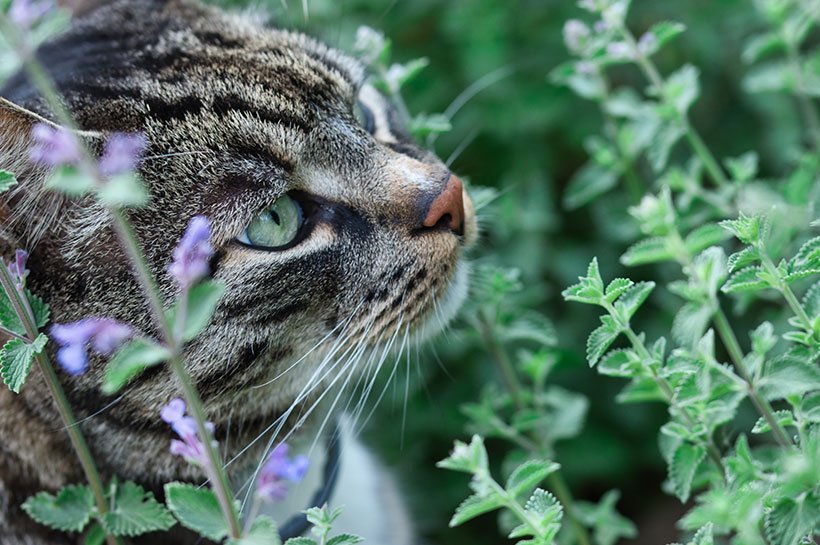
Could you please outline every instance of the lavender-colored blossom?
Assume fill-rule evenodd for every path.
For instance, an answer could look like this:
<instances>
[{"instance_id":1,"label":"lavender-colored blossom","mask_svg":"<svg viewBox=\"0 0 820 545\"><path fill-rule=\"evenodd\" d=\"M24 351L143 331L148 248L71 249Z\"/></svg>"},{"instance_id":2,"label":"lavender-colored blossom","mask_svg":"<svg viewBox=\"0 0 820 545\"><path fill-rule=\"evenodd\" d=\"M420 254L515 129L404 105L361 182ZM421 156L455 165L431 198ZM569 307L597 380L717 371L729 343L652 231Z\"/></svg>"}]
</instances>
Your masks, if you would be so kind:
<instances>
[{"instance_id":1,"label":"lavender-colored blossom","mask_svg":"<svg viewBox=\"0 0 820 545\"><path fill-rule=\"evenodd\" d=\"M259 474L257 481L257 495L260 499L270 502L283 500L288 490L288 483L297 483L303 479L307 471L309 464L308 457L301 455L292 458L288 457L289 446L285 443L281 443L274 448Z\"/></svg>"},{"instance_id":2,"label":"lavender-colored blossom","mask_svg":"<svg viewBox=\"0 0 820 545\"><path fill-rule=\"evenodd\" d=\"M652 53L656 50L658 42L656 35L652 32L647 32L640 37L638 44L638 48L643 54L647 55Z\"/></svg>"},{"instance_id":3,"label":"lavender-colored blossom","mask_svg":"<svg viewBox=\"0 0 820 545\"><path fill-rule=\"evenodd\" d=\"M592 75L597 73L597 69L595 63L588 61L584 60L576 63L576 69L578 73L585 75Z\"/></svg>"},{"instance_id":4,"label":"lavender-colored blossom","mask_svg":"<svg viewBox=\"0 0 820 545\"><path fill-rule=\"evenodd\" d=\"M606 52L608 56L618 59L630 59L633 57L633 53L629 45L625 42L613 42L607 45Z\"/></svg>"},{"instance_id":5,"label":"lavender-colored blossom","mask_svg":"<svg viewBox=\"0 0 820 545\"><path fill-rule=\"evenodd\" d=\"M139 162L141 156L147 146L147 142L143 134L137 133L128 134L124 133L113 133L107 140L102 156L99 162L99 168L101 173L106 176L110 176L133 171Z\"/></svg>"},{"instance_id":6,"label":"lavender-colored blossom","mask_svg":"<svg viewBox=\"0 0 820 545\"><path fill-rule=\"evenodd\" d=\"M30 157L35 162L52 167L77 164L81 159L82 154L80 145L75 136L70 131L43 123L36 123L32 129L32 136L34 140L34 144L30 151Z\"/></svg>"},{"instance_id":7,"label":"lavender-colored blossom","mask_svg":"<svg viewBox=\"0 0 820 545\"><path fill-rule=\"evenodd\" d=\"M172 454L185 458L188 462L205 467L208 462L204 444L199 436L195 419L187 415L185 402L179 398L173 398L160 412L160 416L163 421L169 424L181 440L172 439L169 450ZM215 426L210 422L206 422L206 427L212 434Z\"/></svg>"},{"instance_id":8,"label":"lavender-colored blossom","mask_svg":"<svg viewBox=\"0 0 820 545\"><path fill-rule=\"evenodd\" d=\"M577 52L581 50L583 46L590 34L589 28L582 21L572 19L566 22L563 28L563 35L565 43L568 49L573 52Z\"/></svg>"},{"instance_id":9,"label":"lavender-colored blossom","mask_svg":"<svg viewBox=\"0 0 820 545\"><path fill-rule=\"evenodd\" d=\"M602 20L598 20L594 25L593 28L596 33L601 34L605 32L609 29L609 26L606 21Z\"/></svg>"},{"instance_id":10,"label":"lavender-colored blossom","mask_svg":"<svg viewBox=\"0 0 820 545\"><path fill-rule=\"evenodd\" d=\"M199 215L192 218L180 242L173 252L173 261L169 267L169 272L183 288L187 289L209 273L209 261L213 253L213 249L210 243L210 225L207 217Z\"/></svg>"},{"instance_id":11,"label":"lavender-colored blossom","mask_svg":"<svg viewBox=\"0 0 820 545\"><path fill-rule=\"evenodd\" d=\"M26 262L28 257L28 253L21 249L17 249L15 253L15 259L8 264L8 269L15 283L19 286L23 286L25 282L25 279L30 271L26 269Z\"/></svg>"},{"instance_id":12,"label":"lavender-colored blossom","mask_svg":"<svg viewBox=\"0 0 820 545\"><path fill-rule=\"evenodd\" d=\"M53 2L46 0L13 0L9 9L8 14L9 18L22 30L27 30L31 28L33 24L50 10L53 6Z\"/></svg>"},{"instance_id":13,"label":"lavender-colored blossom","mask_svg":"<svg viewBox=\"0 0 820 545\"><path fill-rule=\"evenodd\" d=\"M72 375L78 375L83 373L87 370L88 364L87 348L89 344L97 352L104 355L109 355L118 347L134 334L131 327L109 318L91 318L83 319L74 323L53 325L50 330L50 335L61 347L57 353L57 361L64 370Z\"/></svg>"}]
</instances>

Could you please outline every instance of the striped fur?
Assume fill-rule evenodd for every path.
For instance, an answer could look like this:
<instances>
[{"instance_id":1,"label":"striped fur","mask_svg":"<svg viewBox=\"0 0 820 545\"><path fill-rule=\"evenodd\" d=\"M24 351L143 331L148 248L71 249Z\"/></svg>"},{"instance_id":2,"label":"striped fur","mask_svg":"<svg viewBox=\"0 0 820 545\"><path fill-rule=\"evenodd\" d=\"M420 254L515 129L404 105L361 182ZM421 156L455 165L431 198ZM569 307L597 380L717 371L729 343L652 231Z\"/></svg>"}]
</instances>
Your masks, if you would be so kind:
<instances>
[{"instance_id":1,"label":"striped fur","mask_svg":"<svg viewBox=\"0 0 820 545\"><path fill-rule=\"evenodd\" d=\"M468 204L465 235L417 229L420 208L450 174L437 158L417 147L395 120L389 102L364 83L364 71L356 61L303 35L264 27L186 0L120 0L79 17L67 33L42 46L38 53L90 140L111 131L143 131L150 145L140 169L151 195L150 205L128 213L163 293L170 301L176 290L166 271L172 249L192 215L206 214L214 225L214 276L227 284L226 295L204 333L186 347L186 359L234 473L253 467L267 446L298 428L309 430L315 401L343 382L380 358L390 344L449 319L464 294L463 246L475 238L475 222ZM23 183L0 208L3 252L18 246L32 248L30 286L52 304L54 321L67 322L88 315L111 315L151 334L149 314L122 251L118 248L105 211L91 200L65 201L41 190L43 171L20 161L35 114L0 104L0 168L14 168ZM108 398L98 392L104 361L94 361L86 376L62 379L104 473L137 480L155 491L170 479L200 479L202 474L168 453L169 431L158 419L159 408L179 392L167 368L156 367L135 380L120 397ZM16 508L28 494L81 479L43 384L36 376L18 397L0 388L0 508L0 542L11 545L63 542L38 532ZM298 192L312 203L307 235L301 243L281 252L263 252L243 247L234 240L251 219L285 191ZM52 115L23 75L17 75L0 93L4 98L47 119ZM378 140L358 125L351 111L357 98L379 112ZM178 535L170 543L188 543L191 537Z\"/></svg>"}]
</instances>

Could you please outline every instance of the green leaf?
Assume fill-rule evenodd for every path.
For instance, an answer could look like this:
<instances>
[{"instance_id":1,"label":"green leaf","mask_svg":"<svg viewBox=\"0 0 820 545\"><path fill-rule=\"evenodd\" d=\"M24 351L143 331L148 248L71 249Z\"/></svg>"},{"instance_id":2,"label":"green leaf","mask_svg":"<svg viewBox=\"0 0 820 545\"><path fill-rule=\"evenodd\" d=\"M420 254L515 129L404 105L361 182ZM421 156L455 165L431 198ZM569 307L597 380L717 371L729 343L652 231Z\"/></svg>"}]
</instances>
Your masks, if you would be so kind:
<instances>
[{"instance_id":1,"label":"green leaf","mask_svg":"<svg viewBox=\"0 0 820 545\"><path fill-rule=\"evenodd\" d=\"M469 445L459 441L455 441L453 449L449 457L438 462L436 466L441 468L470 473L475 473L476 471L488 469L488 457L482 438L474 434Z\"/></svg>"},{"instance_id":2,"label":"green leaf","mask_svg":"<svg viewBox=\"0 0 820 545\"><path fill-rule=\"evenodd\" d=\"M412 135L418 139L422 139L432 134L440 134L448 132L453 129L449 118L442 114L419 114L413 117L409 125L409 129Z\"/></svg>"},{"instance_id":3,"label":"green leaf","mask_svg":"<svg viewBox=\"0 0 820 545\"><path fill-rule=\"evenodd\" d=\"M686 30L686 26L682 23L671 21L665 21L654 24L647 32L655 37L654 41L643 43L651 43L651 46L643 50L644 55L652 55L658 51L664 46Z\"/></svg>"},{"instance_id":4,"label":"green leaf","mask_svg":"<svg viewBox=\"0 0 820 545\"><path fill-rule=\"evenodd\" d=\"M581 168L570 180L563 196L564 207L569 210L575 210L587 204L614 187L618 179L618 172L612 168L606 168L591 160Z\"/></svg>"},{"instance_id":5,"label":"green leaf","mask_svg":"<svg viewBox=\"0 0 820 545\"><path fill-rule=\"evenodd\" d=\"M769 284L764 280L759 277L758 273L762 271L762 268L758 266L750 266L733 273L723 285L720 290L725 293L737 293L756 292L768 288Z\"/></svg>"},{"instance_id":6,"label":"green leaf","mask_svg":"<svg viewBox=\"0 0 820 545\"><path fill-rule=\"evenodd\" d=\"M227 545L279 545L281 542L276 523L270 517L263 515L259 515L254 520L248 532L240 539L228 539Z\"/></svg>"},{"instance_id":7,"label":"green leaf","mask_svg":"<svg viewBox=\"0 0 820 545\"><path fill-rule=\"evenodd\" d=\"M474 494L466 499L459 505L449 523L449 527L454 527L459 525L476 517L504 506L503 498L493 493L486 495Z\"/></svg>"},{"instance_id":8,"label":"green leaf","mask_svg":"<svg viewBox=\"0 0 820 545\"><path fill-rule=\"evenodd\" d=\"M516 316L511 323L501 326L499 333L503 340L508 341L531 341L549 347L557 345L558 341L554 325L548 318L539 312L531 311L521 311Z\"/></svg>"},{"instance_id":9,"label":"green leaf","mask_svg":"<svg viewBox=\"0 0 820 545\"><path fill-rule=\"evenodd\" d=\"M621 537L632 538L637 537L637 528L630 520L624 517L617 512L615 505L620 497L620 492L616 490L609 490L601 499L597 505L589 502L581 501L576 501L575 510L578 517L584 525L593 529L596 545L615 545Z\"/></svg>"},{"instance_id":10,"label":"green leaf","mask_svg":"<svg viewBox=\"0 0 820 545\"><path fill-rule=\"evenodd\" d=\"M103 545L105 541L106 537L105 532L102 527L98 522L95 522L89 529L83 541L83 545Z\"/></svg>"},{"instance_id":11,"label":"green leaf","mask_svg":"<svg viewBox=\"0 0 820 545\"><path fill-rule=\"evenodd\" d=\"M318 543L313 539L306 537L295 537L288 539L285 543L285 545L318 545Z\"/></svg>"},{"instance_id":12,"label":"green leaf","mask_svg":"<svg viewBox=\"0 0 820 545\"><path fill-rule=\"evenodd\" d=\"M225 290L225 285L215 280L202 281L190 289L188 293L185 321L182 333L182 340L189 341L196 337L205 327L209 322ZM168 312L168 322L172 328L176 328L177 314L180 304L176 302Z\"/></svg>"},{"instance_id":13,"label":"green leaf","mask_svg":"<svg viewBox=\"0 0 820 545\"><path fill-rule=\"evenodd\" d=\"M685 442L680 444L673 454L669 470L669 477L671 482L676 496L684 503L688 500L696 470L705 456L705 449L701 446Z\"/></svg>"},{"instance_id":14,"label":"green leaf","mask_svg":"<svg viewBox=\"0 0 820 545\"><path fill-rule=\"evenodd\" d=\"M167 360L171 355L167 348L143 337L137 337L121 347L108 363L103 380L102 389L103 393L110 395L119 391L132 379L148 368Z\"/></svg>"},{"instance_id":15,"label":"green leaf","mask_svg":"<svg viewBox=\"0 0 820 545\"><path fill-rule=\"evenodd\" d=\"M600 358L620 334L620 331L610 316L601 316L602 325L592 331L587 341L587 357L590 367L594 367Z\"/></svg>"},{"instance_id":16,"label":"green leaf","mask_svg":"<svg viewBox=\"0 0 820 545\"><path fill-rule=\"evenodd\" d=\"M698 530L692 540L687 545L714 545L713 530L713 524L708 524Z\"/></svg>"},{"instance_id":17,"label":"green leaf","mask_svg":"<svg viewBox=\"0 0 820 545\"><path fill-rule=\"evenodd\" d=\"M724 162L733 180L742 183L750 181L757 175L758 169L758 157L757 153L751 151L735 158L727 158Z\"/></svg>"},{"instance_id":18,"label":"green leaf","mask_svg":"<svg viewBox=\"0 0 820 545\"><path fill-rule=\"evenodd\" d=\"M794 545L802 542L802 538L816 531L817 523L820 518L820 496L809 493L798 498L783 497L764 516L764 524L766 537L771 545Z\"/></svg>"},{"instance_id":19,"label":"green leaf","mask_svg":"<svg viewBox=\"0 0 820 545\"><path fill-rule=\"evenodd\" d=\"M719 222L720 226L727 230L738 239L745 244L754 245L759 241L761 234L761 227L762 221L760 216L745 216L742 212L736 220L726 220Z\"/></svg>"},{"instance_id":20,"label":"green leaf","mask_svg":"<svg viewBox=\"0 0 820 545\"><path fill-rule=\"evenodd\" d=\"M574 301L589 304L600 304L604 296L604 286L600 274L598 266L597 258L593 258L587 269L587 275L584 277L579 277L580 282L565 289L562 293L562 297L567 301Z\"/></svg>"},{"instance_id":21,"label":"green leaf","mask_svg":"<svg viewBox=\"0 0 820 545\"><path fill-rule=\"evenodd\" d=\"M786 354L775 359L768 361L762 377L759 383L761 393L767 400L781 399L791 396L797 396L815 390L820 382L820 369L814 364L792 355Z\"/></svg>"},{"instance_id":22,"label":"green leaf","mask_svg":"<svg viewBox=\"0 0 820 545\"><path fill-rule=\"evenodd\" d=\"M785 44L781 38L776 34L772 32L761 33L748 39L742 53L741 57L744 63L748 65L752 64L769 54L783 48Z\"/></svg>"},{"instance_id":23,"label":"green leaf","mask_svg":"<svg viewBox=\"0 0 820 545\"><path fill-rule=\"evenodd\" d=\"M70 166L63 166L56 169L46 181L45 187L52 190L56 190L70 196L77 197L84 195L95 188L94 180L90 177L79 171L76 167Z\"/></svg>"},{"instance_id":24,"label":"green leaf","mask_svg":"<svg viewBox=\"0 0 820 545\"><path fill-rule=\"evenodd\" d=\"M26 329L18 317L10 300L3 290L0 290L0 325L19 335L26 335Z\"/></svg>"},{"instance_id":25,"label":"green leaf","mask_svg":"<svg viewBox=\"0 0 820 545\"><path fill-rule=\"evenodd\" d=\"M31 344L20 339L14 338L6 342L0 354L0 373L5 383L13 393L19 393L29 374L34 357L42 351L48 339L42 332Z\"/></svg>"},{"instance_id":26,"label":"green leaf","mask_svg":"<svg viewBox=\"0 0 820 545\"><path fill-rule=\"evenodd\" d=\"M149 200L149 195L144 185L137 174L130 172L113 176L107 180L99 189L97 193L98 197L102 203L112 207L137 207L144 206Z\"/></svg>"},{"instance_id":27,"label":"green leaf","mask_svg":"<svg viewBox=\"0 0 820 545\"><path fill-rule=\"evenodd\" d=\"M778 410L774 412L775 421L782 426L794 426L795 424L794 416L790 410ZM771 431L771 426L765 418L760 417L750 432L754 434L761 434Z\"/></svg>"},{"instance_id":28,"label":"green leaf","mask_svg":"<svg viewBox=\"0 0 820 545\"><path fill-rule=\"evenodd\" d=\"M792 92L797 88L797 83L793 72L785 61L781 60L775 60L764 63L762 63L748 71L742 82L742 87L746 92L751 93Z\"/></svg>"},{"instance_id":29,"label":"green leaf","mask_svg":"<svg viewBox=\"0 0 820 545\"><path fill-rule=\"evenodd\" d=\"M3 193L7 191L18 183L14 175L10 172L0 169L0 193Z\"/></svg>"},{"instance_id":30,"label":"green leaf","mask_svg":"<svg viewBox=\"0 0 820 545\"><path fill-rule=\"evenodd\" d=\"M40 492L34 496L28 498L22 505L23 510L35 521L50 528L67 532L80 532L90 520L94 507L94 499L91 491L86 485L68 485L60 490L55 496L45 492Z\"/></svg>"},{"instance_id":31,"label":"green leaf","mask_svg":"<svg viewBox=\"0 0 820 545\"><path fill-rule=\"evenodd\" d=\"M634 351L630 349L617 349L610 352L605 356L601 360L597 367L599 373L609 376L628 378L634 376L639 368L641 363L640 359Z\"/></svg>"},{"instance_id":32,"label":"green leaf","mask_svg":"<svg viewBox=\"0 0 820 545\"><path fill-rule=\"evenodd\" d=\"M664 170L668 162L669 156L673 147L686 133L685 129L678 122L672 121L665 121L660 126L654 138L649 144L647 151L647 158L652 168L656 172L660 172Z\"/></svg>"},{"instance_id":33,"label":"green leaf","mask_svg":"<svg viewBox=\"0 0 820 545\"><path fill-rule=\"evenodd\" d=\"M716 245L727 239L730 235L716 223L708 223L695 229L688 234L684 240L684 244L687 250L690 254L695 255L709 247Z\"/></svg>"},{"instance_id":34,"label":"green leaf","mask_svg":"<svg viewBox=\"0 0 820 545\"><path fill-rule=\"evenodd\" d=\"M113 505L108 512L103 515L101 521L107 533L113 535L131 537L154 531L167 530L175 524L175 520L169 511L155 499L152 493L146 491L138 485L129 481L113 485Z\"/></svg>"},{"instance_id":35,"label":"green leaf","mask_svg":"<svg viewBox=\"0 0 820 545\"><path fill-rule=\"evenodd\" d=\"M623 293L614 306L624 320L628 321L635 313L645 301L656 285L650 281L648 282L638 282L633 285Z\"/></svg>"},{"instance_id":36,"label":"green leaf","mask_svg":"<svg viewBox=\"0 0 820 545\"><path fill-rule=\"evenodd\" d=\"M820 317L820 282L817 282L807 290L802 302L805 311L810 318L814 320Z\"/></svg>"},{"instance_id":37,"label":"green leaf","mask_svg":"<svg viewBox=\"0 0 820 545\"><path fill-rule=\"evenodd\" d=\"M33 313L37 327L42 328L48 323L50 316L50 310L48 306L40 297L26 289L25 294Z\"/></svg>"},{"instance_id":38,"label":"green leaf","mask_svg":"<svg viewBox=\"0 0 820 545\"><path fill-rule=\"evenodd\" d=\"M612 303L626 291L630 287L635 283L631 280L626 278L617 278L609 283L605 291L605 299L608 303Z\"/></svg>"},{"instance_id":39,"label":"green leaf","mask_svg":"<svg viewBox=\"0 0 820 545\"><path fill-rule=\"evenodd\" d=\"M654 380L648 377L640 377L635 379L622 389L615 399L620 403L640 403L650 401L659 401L667 399Z\"/></svg>"},{"instance_id":40,"label":"green leaf","mask_svg":"<svg viewBox=\"0 0 820 545\"><path fill-rule=\"evenodd\" d=\"M685 114L698 97L700 92L699 79L699 70L693 65L687 64L682 67L668 76L665 82L663 93L664 99L666 103L672 105L680 114Z\"/></svg>"},{"instance_id":41,"label":"green leaf","mask_svg":"<svg viewBox=\"0 0 820 545\"><path fill-rule=\"evenodd\" d=\"M645 264L675 260L674 252L668 247L666 239L662 237L652 237L641 240L629 247L620 259L621 263L627 266L635 266Z\"/></svg>"},{"instance_id":42,"label":"green leaf","mask_svg":"<svg viewBox=\"0 0 820 545\"><path fill-rule=\"evenodd\" d=\"M517 496L526 492L529 492L549 475L560 468L559 464L545 460L529 460L518 466L512 473L507 481L505 488L512 496Z\"/></svg>"},{"instance_id":43,"label":"green leaf","mask_svg":"<svg viewBox=\"0 0 820 545\"><path fill-rule=\"evenodd\" d=\"M711 320L714 310L708 303L687 303L678 311L673 321L671 333L676 342L681 346L691 348L702 338Z\"/></svg>"},{"instance_id":44,"label":"green leaf","mask_svg":"<svg viewBox=\"0 0 820 545\"><path fill-rule=\"evenodd\" d=\"M580 97L592 100L603 99L605 91L604 82L599 74L595 72L591 72L580 67L580 62L572 61L560 65L550 72L549 78L553 84L565 86L569 88Z\"/></svg>"},{"instance_id":45,"label":"green leaf","mask_svg":"<svg viewBox=\"0 0 820 545\"><path fill-rule=\"evenodd\" d=\"M349 534L340 534L328 540L327 545L354 545L360 543L364 541L361 537L355 535Z\"/></svg>"},{"instance_id":46,"label":"green leaf","mask_svg":"<svg viewBox=\"0 0 820 545\"><path fill-rule=\"evenodd\" d=\"M754 246L749 246L729 256L728 261L728 269L730 273L759 261L760 257L758 250Z\"/></svg>"},{"instance_id":47,"label":"green leaf","mask_svg":"<svg viewBox=\"0 0 820 545\"><path fill-rule=\"evenodd\" d=\"M164 485L167 506L182 525L214 541L219 541L228 535L229 531L221 511L218 500L212 491L208 489L201 489L194 485L177 482L172 482Z\"/></svg>"},{"instance_id":48,"label":"green leaf","mask_svg":"<svg viewBox=\"0 0 820 545\"><path fill-rule=\"evenodd\" d=\"M820 269L820 237L815 237L803 244L796 255L790 260L789 267L790 274L798 274L802 272L808 272L813 273Z\"/></svg>"}]
</instances>

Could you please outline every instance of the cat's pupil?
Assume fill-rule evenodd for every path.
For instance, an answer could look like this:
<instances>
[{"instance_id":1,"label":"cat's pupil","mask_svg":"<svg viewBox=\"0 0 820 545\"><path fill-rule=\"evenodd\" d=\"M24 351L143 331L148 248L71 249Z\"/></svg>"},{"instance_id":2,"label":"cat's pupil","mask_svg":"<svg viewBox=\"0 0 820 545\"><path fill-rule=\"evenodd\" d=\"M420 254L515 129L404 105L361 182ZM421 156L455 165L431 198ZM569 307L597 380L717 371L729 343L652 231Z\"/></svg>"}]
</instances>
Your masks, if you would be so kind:
<instances>
[{"instance_id":1,"label":"cat's pupil","mask_svg":"<svg viewBox=\"0 0 820 545\"><path fill-rule=\"evenodd\" d=\"M281 226L281 219L279 215L276 211L272 210L270 210L270 214L271 218L277 225Z\"/></svg>"}]
</instances>

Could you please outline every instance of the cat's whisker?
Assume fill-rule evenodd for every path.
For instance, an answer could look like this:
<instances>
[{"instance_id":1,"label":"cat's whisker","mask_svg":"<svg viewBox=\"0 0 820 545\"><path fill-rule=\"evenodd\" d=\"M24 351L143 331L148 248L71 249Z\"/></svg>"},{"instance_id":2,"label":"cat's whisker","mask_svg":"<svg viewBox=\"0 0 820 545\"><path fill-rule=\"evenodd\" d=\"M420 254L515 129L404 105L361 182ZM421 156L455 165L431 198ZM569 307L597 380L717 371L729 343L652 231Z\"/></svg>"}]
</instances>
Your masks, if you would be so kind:
<instances>
[{"instance_id":1,"label":"cat's whisker","mask_svg":"<svg viewBox=\"0 0 820 545\"><path fill-rule=\"evenodd\" d=\"M76 426L89 420L99 415L112 407L121 401L124 397L124 395L121 395L116 398L98 410L91 414L79 420L72 424L72 427ZM64 426L51 431L61 431L69 428L69 426Z\"/></svg>"},{"instance_id":2,"label":"cat's whisker","mask_svg":"<svg viewBox=\"0 0 820 545\"><path fill-rule=\"evenodd\" d=\"M207 155L209 151L205 150L192 150L194 151L175 152L163 154L143 156L141 160L142 163L152 160L174 157L190 155Z\"/></svg>"},{"instance_id":3,"label":"cat's whisker","mask_svg":"<svg viewBox=\"0 0 820 545\"><path fill-rule=\"evenodd\" d=\"M445 162L445 165L449 168L475 139L481 133L481 128L475 127L466 135L450 155Z\"/></svg>"}]
</instances>

